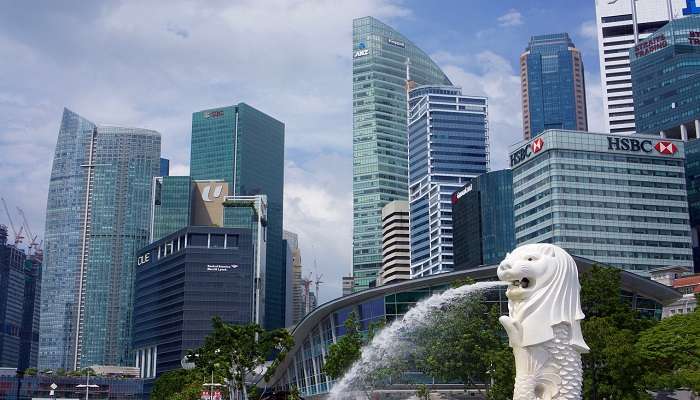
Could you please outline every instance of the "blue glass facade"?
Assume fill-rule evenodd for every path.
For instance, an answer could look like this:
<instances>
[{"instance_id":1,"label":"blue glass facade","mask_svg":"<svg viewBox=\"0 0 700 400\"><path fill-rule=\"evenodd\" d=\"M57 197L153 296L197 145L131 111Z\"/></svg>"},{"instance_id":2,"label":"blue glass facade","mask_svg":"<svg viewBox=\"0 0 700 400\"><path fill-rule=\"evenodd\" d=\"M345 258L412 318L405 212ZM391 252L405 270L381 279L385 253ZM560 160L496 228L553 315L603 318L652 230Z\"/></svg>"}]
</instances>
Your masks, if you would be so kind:
<instances>
[{"instance_id":1,"label":"blue glass facade","mask_svg":"<svg viewBox=\"0 0 700 400\"><path fill-rule=\"evenodd\" d=\"M284 124L244 103L237 105L195 112L192 117L192 136L190 173L193 180L205 180L224 179L229 185L230 194L235 196L266 195L268 203L268 222L266 316L265 327L270 328L284 327L285 312L286 250L282 241L284 165Z\"/></svg>"},{"instance_id":2,"label":"blue glass facade","mask_svg":"<svg viewBox=\"0 0 700 400\"><path fill-rule=\"evenodd\" d=\"M7 400L59 399L74 399L85 398L85 389L76 387L87 382L85 377L72 377L41 374L37 376L10 376L4 375L0 376L0 398ZM96 376L91 376L89 383L98 386L90 389L89 394L89 399L120 400L142 400L144 395L144 380L131 378ZM51 384L56 384L57 388L51 396Z\"/></svg>"},{"instance_id":3,"label":"blue glass facade","mask_svg":"<svg viewBox=\"0 0 700 400\"><path fill-rule=\"evenodd\" d=\"M685 144L685 159L686 157L685 169L687 188L687 197L692 237L693 261L695 272L700 274L700 245L699 241L700 235L700 140L691 140Z\"/></svg>"},{"instance_id":4,"label":"blue glass facade","mask_svg":"<svg viewBox=\"0 0 700 400\"><path fill-rule=\"evenodd\" d=\"M450 86L421 86L409 91L409 172L411 277L423 276L452 270L454 266L453 254L452 209L451 202L452 194L472 178L488 171L488 106L486 98L461 95L461 89Z\"/></svg>"},{"instance_id":5,"label":"blue glass facade","mask_svg":"<svg viewBox=\"0 0 700 400\"><path fill-rule=\"evenodd\" d=\"M505 258L506 254L516 247L514 224L512 174L510 169L485 173L473 179L466 185L455 192L452 197L452 208L454 247L454 257L455 269L468 269L477 267L481 265L492 265L497 264Z\"/></svg>"},{"instance_id":6,"label":"blue glass facade","mask_svg":"<svg viewBox=\"0 0 700 400\"><path fill-rule=\"evenodd\" d=\"M160 158L160 169L159 176L164 177L169 175L170 164L170 160L164 158Z\"/></svg>"},{"instance_id":7,"label":"blue glass facade","mask_svg":"<svg viewBox=\"0 0 700 400\"><path fill-rule=\"evenodd\" d=\"M547 129L587 130L587 119L584 72L581 54L566 33L532 36L526 51L520 56L523 111L524 138L528 139L536 136Z\"/></svg>"},{"instance_id":8,"label":"blue glass facade","mask_svg":"<svg viewBox=\"0 0 700 400\"><path fill-rule=\"evenodd\" d=\"M700 71L700 15L693 15L670 22L629 50L635 111L635 121L638 133L659 134L666 137L687 139L700 137Z\"/></svg>"},{"instance_id":9,"label":"blue glass facade","mask_svg":"<svg viewBox=\"0 0 700 400\"><path fill-rule=\"evenodd\" d=\"M150 130L97 125L65 109L58 137L50 180L45 233L45 253L42 281L39 368L70 369L93 365L128 365L132 360L129 354L133 287L133 260L137 250L148 242L152 179L158 175L160 167L160 134Z\"/></svg>"},{"instance_id":10,"label":"blue glass facade","mask_svg":"<svg viewBox=\"0 0 700 400\"><path fill-rule=\"evenodd\" d=\"M192 208L193 182L190 176L166 176L154 178L151 230L151 235L150 242L158 240L167 235L189 225L192 219L191 210Z\"/></svg>"},{"instance_id":11,"label":"blue glass facade","mask_svg":"<svg viewBox=\"0 0 700 400\"><path fill-rule=\"evenodd\" d=\"M366 289L376 278L380 270L382 259L382 233L381 210L390 201L408 199L408 181L406 88L407 68L410 68L410 79L419 85L432 84L451 85L450 81L440 69L425 53L394 29L372 17L364 17L353 20L353 256L354 291Z\"/></svg>"}]
</instances>

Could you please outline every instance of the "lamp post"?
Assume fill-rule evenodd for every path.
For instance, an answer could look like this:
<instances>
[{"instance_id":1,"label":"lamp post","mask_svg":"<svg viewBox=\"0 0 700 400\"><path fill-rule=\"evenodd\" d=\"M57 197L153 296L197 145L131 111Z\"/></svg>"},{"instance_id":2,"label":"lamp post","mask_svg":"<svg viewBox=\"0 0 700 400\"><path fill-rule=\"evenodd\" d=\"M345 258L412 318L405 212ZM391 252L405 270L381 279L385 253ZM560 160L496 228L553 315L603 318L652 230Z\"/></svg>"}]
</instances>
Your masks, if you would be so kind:
<instances>
[{"instance_id":1,"label":"lamp post","mask_svg":"<svg viewBox=\"0 0 700 400\"><path fill-rule=\"evenodd\" d=\"M94 384L89 384L89 380L90 372L88 369L86 379L86 384L80 384L75 387L78 388L85 388L85 399L88 400L89 398L89 389L92 388L99 388L99 386Z\"/></svg>"}]
</instances>

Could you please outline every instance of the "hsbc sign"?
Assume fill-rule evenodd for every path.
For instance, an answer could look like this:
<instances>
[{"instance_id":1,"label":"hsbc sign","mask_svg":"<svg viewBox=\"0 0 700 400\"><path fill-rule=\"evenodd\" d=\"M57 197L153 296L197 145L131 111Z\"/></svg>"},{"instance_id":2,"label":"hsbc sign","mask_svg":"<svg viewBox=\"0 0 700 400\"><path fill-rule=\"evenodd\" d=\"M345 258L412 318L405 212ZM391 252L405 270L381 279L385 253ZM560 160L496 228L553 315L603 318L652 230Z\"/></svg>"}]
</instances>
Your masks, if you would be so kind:
<instances>
[{"instance_id":1,"label":"hsbc sign","mask_svg":"<svg viewBox=\"0 0 700 400\"><path fill-rule=\"evenodd\" d=\"M678 147L671 141L655 141L646 139L642 140L631 138L608 137L608 150L636 152L652 153L655 149L658 153L666 155L673 155L678 151Z\"/></svg>"},{"instance_id":2,"label":"hsbc sign","mask_svg":"<svg viewBox=\"0 0 700 400\"><path fill-rule=\"evenodd\" d=\"M544 142L542 138L538 138L533 141L527 144L521 148L517 150L510 155L510 166L513 167L519 164L531 156L540 152L544 147Z\"/></svg>"}]
</instances>

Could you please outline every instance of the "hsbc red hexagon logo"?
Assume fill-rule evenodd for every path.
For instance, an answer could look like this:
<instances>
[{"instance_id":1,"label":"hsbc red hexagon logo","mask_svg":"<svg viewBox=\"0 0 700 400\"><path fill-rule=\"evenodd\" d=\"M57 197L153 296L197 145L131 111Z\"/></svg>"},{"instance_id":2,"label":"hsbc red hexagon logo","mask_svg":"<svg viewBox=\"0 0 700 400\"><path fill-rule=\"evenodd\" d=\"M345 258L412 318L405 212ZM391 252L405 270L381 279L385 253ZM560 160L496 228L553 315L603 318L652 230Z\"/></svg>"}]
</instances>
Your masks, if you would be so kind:
<instances>
[{"instance_id":1,"label":"hsbc red hexagon logo","mask_svg":"<svg viewBox=\"0 0 700 400\"><path fill-rule=\"evenodd\" d=\"M533 153L537 153L542 150L543 146L544 146L544 142L542 138L537 138L532 144L532 149Z\"/></svg>"},{"instance_id":2,"label":"hsbc red hexagon logo","mask_svg":"<svg viewBox=\"0 0 700 400\"><path fill-rule=\"evenodd\" d=\"M659 141L654 146L657 151L662 154L672 155L676 153L678 149L676 145L672 142L668 141Z\"/></svg>"}]
</instances>

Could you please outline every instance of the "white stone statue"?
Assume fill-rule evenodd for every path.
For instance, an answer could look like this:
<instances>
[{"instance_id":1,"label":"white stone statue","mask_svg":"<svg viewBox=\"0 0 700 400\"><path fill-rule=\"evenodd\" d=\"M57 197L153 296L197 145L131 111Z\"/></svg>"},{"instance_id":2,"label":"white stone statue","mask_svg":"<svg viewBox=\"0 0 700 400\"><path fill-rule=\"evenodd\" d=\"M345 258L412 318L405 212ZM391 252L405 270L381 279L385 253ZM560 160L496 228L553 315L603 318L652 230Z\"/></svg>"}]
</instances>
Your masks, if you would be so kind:
<instances>
[{"instance_id":1,"label":"white stone statue","mask_svg":"<svg viewBox=\"0 0 700 400\"><path fill-rule=\"evenodd\" d=\"M500 321L506 330L515 358L516 373L513 400L529 400L580 399L582 382L581 353L586 353L589 349L582 336L580 322L584 317L580 304L580 286L575 261L565 250L550 244L527 244L517 248L500 263L497 273L500 280L510 283L505 295L509 298L509 316L500 316Z\"/></svg>"}]
</instances>

